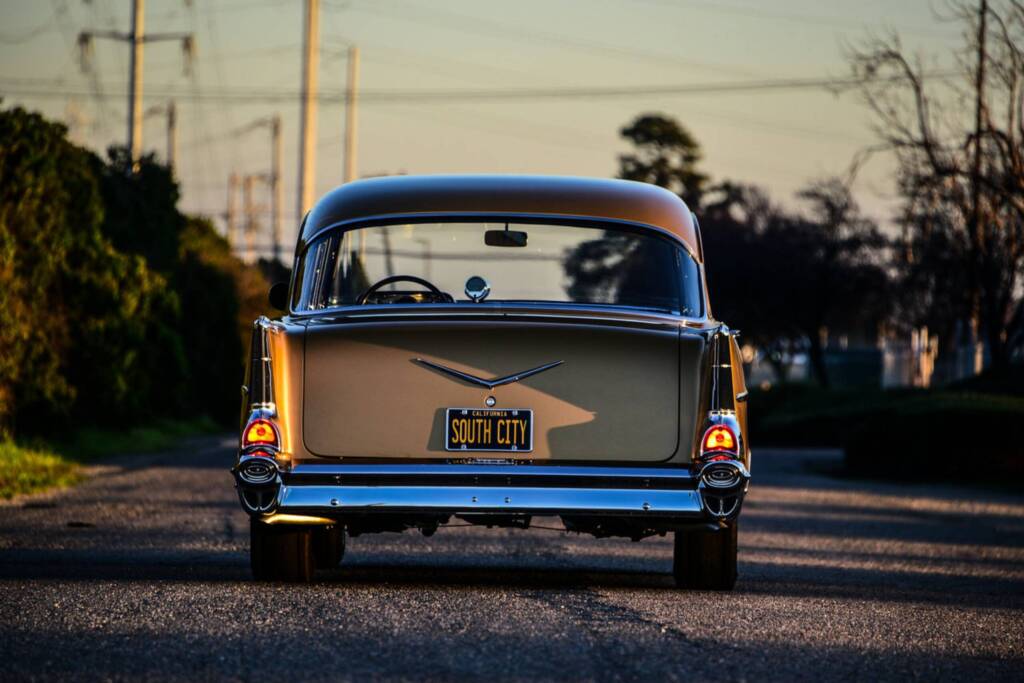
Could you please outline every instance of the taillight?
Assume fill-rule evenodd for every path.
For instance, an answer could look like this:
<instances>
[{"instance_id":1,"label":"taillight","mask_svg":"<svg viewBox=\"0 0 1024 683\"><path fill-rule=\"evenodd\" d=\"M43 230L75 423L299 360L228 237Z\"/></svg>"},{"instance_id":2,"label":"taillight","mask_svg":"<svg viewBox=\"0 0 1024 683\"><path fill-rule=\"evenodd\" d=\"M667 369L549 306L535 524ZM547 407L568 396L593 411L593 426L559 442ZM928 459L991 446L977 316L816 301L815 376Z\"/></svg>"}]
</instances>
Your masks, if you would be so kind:
<instances>
[{"instance_id":1,"label":"taillight","mask_svg":"<svg viewBox=\"0 0 1024 683\"><path fill-rule=\"evenodd\" d=\"M260 418L249 422L245 428L242 443L243 447L259 445L277 446L279 445L277 432L275 426L268 420Z\"/></svg>"},{"instance_id":2,"label":"taillight","mask_svg":"<svg viewBox=\"0 0 1024 683\"><path fill-rule=\"evenodd\" d=\"M711 427L706 431L702 441L702 453L717 452L726 452L738 454L738 442L734 433L729 427L722 425L716 425Z\"/></svg>"}]
</instances>

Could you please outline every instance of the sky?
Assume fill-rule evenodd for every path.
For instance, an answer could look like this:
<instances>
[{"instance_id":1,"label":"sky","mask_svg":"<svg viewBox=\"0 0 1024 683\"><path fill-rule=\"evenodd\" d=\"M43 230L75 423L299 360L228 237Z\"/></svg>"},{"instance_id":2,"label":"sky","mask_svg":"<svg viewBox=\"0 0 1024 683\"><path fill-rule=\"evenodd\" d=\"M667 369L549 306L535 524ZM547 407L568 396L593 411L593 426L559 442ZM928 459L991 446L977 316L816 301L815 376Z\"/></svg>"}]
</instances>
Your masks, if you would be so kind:
<instances>
[{"instance_id":1,"label":"sky","mask_svg":"<svg viewBox=\"0 0 1024 683\"><path fill-rule=\"evenodd\" d=\"M794 193L814 179L845 173L857 152L876 142L871 115L856 92L807 89L630 94L630 87L675 88L769 80L847 77L849 50L870 37L897 31L906 49L937 68L950 66L962 42L960 27L943 19L943 0L773 0L515 0L321 0L320 88L336 96L346 87L346 47L357 44L361 52L358 174L417 173L528 173L614 177L618 155L629 150L618 130L640 113L657 112L676 118L694 134L704 150L703 170L713 178L758 184L784 206L799 206ZM284 241L289 245L295 236L303 16L303 0L145 0L146 33L192 33L197 47L191 76L184 75L181 44L170 41L145 44L144 107L158 107L174 96L179 114L179 175L183 211L208 215L223 229L229 173L260 174L270 172L271 142L265 127L239 133L249 122L280 114L284 139ZM120 41L96 39L88 73L81 70L76 37L83 30L128 31L131 0L0 0L0 94L5 106L20 105L68 123L74 140L98 151L126 141L128 46ZM342 182L344 107L338 97L319 106L316 187L318 197ZM877 156L860 173L853 189L864 210L885 225L895 208L892 160ZM164 157L166 119L156 112L145 119L143 146ZM525 90L555 91L549 96L466 98L456 91ZM264 227L268 222L270 190L256 190ZM627 90L613 97L569 95L582 89Z\"/></svg>"}]
</instances>

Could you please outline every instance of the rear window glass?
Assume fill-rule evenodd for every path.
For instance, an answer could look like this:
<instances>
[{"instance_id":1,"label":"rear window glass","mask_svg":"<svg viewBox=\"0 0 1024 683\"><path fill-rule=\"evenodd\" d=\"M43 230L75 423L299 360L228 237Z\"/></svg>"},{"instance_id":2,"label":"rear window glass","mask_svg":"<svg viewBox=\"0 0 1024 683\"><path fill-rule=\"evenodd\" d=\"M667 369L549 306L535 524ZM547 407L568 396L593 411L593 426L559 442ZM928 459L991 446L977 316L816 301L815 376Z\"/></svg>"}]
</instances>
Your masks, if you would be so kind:
<instances>
[{"instance_id":1,"label":"rear window glass","mask_svg":"<svg viewBox=\"0 0 1024 683\"><path fill-rule=\"evenodd\" d=\"M429 282L456 303L473 304L465 292L470 278L483 278L490 290L484 303L535 302L624 306L698 317L703 313L699 269L687 251L674 241L656 234L615 229L544 224L442 222L376 226L326 234L310 244L298 266L294 308L300 312L354 305L377 282L396 275L413 276ZM403 281L380 287L382 300L372 299L368 303L410 302L396 298L386 299L386 293L425 289L421 285Z\"/></svg>"}]
</instances>

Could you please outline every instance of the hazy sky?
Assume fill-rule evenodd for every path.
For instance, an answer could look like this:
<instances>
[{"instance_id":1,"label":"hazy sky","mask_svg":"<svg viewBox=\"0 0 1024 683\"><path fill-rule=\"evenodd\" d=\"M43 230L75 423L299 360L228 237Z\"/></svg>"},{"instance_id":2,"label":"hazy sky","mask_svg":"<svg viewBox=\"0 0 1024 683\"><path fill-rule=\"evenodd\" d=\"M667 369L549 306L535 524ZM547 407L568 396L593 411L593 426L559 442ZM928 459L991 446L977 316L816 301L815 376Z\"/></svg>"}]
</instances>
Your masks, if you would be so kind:
<instances>
[{"instance_id":1,"label":"hazy sky","mask_svg":"<svg viewBox=\"0 0 1024 683\"><path fill-rule=\"evenodd\" d=\"M856 151L872 143L871 118L855 93L836 94L823 89L597 98L372 101L369 93L386 91L668 86L849 75L844 50L873 33L897 30L908 49L946 66L960 44L960 27L935 18L943 3L926 0L777 0L773 2L692 0L323 0L321 89L338 94L345 84L345 46L360 45L362 87L368 98L360 107L359 173L517 172L613 176L623 145L618 129L640 112L662 112L682 120L705 148L704 169L715 179L727 178L764 185L777 200L792 204L794 192L812 178L844 172ZM269 134L261 129L241 136L231 132L258 118L280 113L285 124L285 239L294 239L299 102L286 97L299 89L303 2L294 0L146 0L146 32L194 32L198 51L192 78L183 77L180 46L172 42L147 44L145 62L146 107L159 104L178 92L181 177L184 209L224 220L228 173L264 173L270 169ZM97 149L124 142L128 53L125 43L96 40L92 74L79 71L76 39L80 29L128 30L130 0L0 0L0 91L6 105L19 104L69 122L75 139ZM343 106L338 102L320 106L317 189L319 195L342 181ZM892 207L891 165L881 158L867 166L857 185L858 198L872 215L884 220ZM145 124L144 147L165 154L164 120L152 115ZM277 101L221 101L195 98L228 91L271 97ZM260 203L269 208L269 191L260 191Z\"/></svg>"}]
</instances>

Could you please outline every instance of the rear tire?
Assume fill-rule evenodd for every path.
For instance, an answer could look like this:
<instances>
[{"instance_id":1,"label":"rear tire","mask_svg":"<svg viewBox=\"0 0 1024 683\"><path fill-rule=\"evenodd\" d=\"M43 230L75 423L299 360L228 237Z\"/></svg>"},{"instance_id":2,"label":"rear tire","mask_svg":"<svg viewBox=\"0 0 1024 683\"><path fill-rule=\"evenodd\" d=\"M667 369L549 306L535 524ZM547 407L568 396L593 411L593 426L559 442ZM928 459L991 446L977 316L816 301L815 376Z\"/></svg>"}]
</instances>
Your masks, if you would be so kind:
<instances>
[{"instance_id":1,"label":"rear tire","mask_svg":"<svg viewBox=\"0 0 1024 683\"><path fill-rule=\"evenodd\" d=\"M254 578L261 581L309 582L313 576L314 562L312 546L312 530L305 527L285 525L269 525L255 519L250 519L250 552L251 566Z\"/></svg>"},{"instance_id":2,"label":"rear tire","mask_svg":"<svg viewBox=\"0 0 1024 683\"><path fill-rule=\"evenodd\" d=\"M346 535L344 527L333 525L324 527L317 527L312 530L312 549L315 567L319 569L334 569L341 563L346 549Z\"/></svg>"},{"instance_id":3,"label":"rear tire","mask_svg":"<svg viewBox=\"0 0 1024 683\"><path fill-rule=\"evenodd\" d=\"M673 573L677 587L700 590L733 590L737 577L737 522L733 521L728 527L715 531L706 530L680 531L675 532Z\"/></svg>"}]
</instances>

